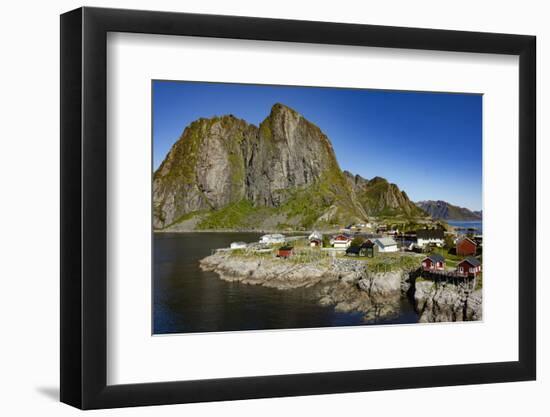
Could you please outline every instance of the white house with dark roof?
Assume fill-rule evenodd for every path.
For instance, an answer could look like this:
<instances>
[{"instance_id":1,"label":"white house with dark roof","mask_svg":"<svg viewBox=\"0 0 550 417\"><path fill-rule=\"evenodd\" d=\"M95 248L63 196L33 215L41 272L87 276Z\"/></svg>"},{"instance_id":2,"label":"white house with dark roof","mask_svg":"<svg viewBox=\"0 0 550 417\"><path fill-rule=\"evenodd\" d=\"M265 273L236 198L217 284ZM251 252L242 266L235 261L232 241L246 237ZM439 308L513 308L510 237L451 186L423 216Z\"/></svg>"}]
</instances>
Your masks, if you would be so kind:
<instances>
[{"instance_id":1,"label":"white house with dark roof","mask_svg":"<svg viewBox=\"0 0 550 417\"><path fill-rule=\"evenodd\" d=\"M417 238L417 244L420 248L430 244L440 247L444 246L445 241L444 236L444 231L441 229L420 229L422 230L417 230L416 234Z\"/></svg>"},{"instance_id":2,"label":"white house with dark roof","mask_svg":"<svg viewBox=\"0 0 550 417\"><path fill-rule=\"evenodd\" d=\"M374 240L374 244L378 247L378 252L385 253L393 252L397 252L398 251L397 242L392 238L388 237L384 237L382 238L378 238Z\"/></svg>"},{"instance_id":3,"label":"white house with dark roof","mask_svg":"<svg viewBox=\"0 0 550 417\"><path fill-rule=\"evenodd\" d=\"M318 247L322 246L323 235L319 232L318 231L314 231L309 235L308 239L311 247Z\"/></svg>"},{"instance_id":4,"label":"white house with dark roof","mask_svg":"<svg viewBox=\"0 0 550 417\"><path fill-rule=\"evenodd\" d=\"M351 244L352 238L349 236L345 234L340 234L330 239L330 244L335 248L341 249L345 249L349 247Z\"/></svg>"}]
</instances>

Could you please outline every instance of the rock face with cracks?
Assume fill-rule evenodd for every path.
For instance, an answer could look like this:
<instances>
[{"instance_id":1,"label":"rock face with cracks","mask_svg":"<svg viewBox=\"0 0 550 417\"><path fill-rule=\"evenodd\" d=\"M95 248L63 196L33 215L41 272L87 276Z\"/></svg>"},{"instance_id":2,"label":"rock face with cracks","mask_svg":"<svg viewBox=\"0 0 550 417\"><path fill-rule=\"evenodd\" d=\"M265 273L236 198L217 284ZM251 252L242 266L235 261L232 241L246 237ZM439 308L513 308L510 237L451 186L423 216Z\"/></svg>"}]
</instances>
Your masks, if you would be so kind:
<instances>
[{"instance_id":1,"label":"rock face with cracks","mask_svg":"<svg viewBox=\"0 0 550 417\"><path fill-rule=\"evenodd\" d=\"M474 321L482 319L482 290L472 291L468 286L460 284L459 285L442 283L436 284L430 281L422 281L415 284L414 296L416 309L419 314L419 322L439 322L462 321Z\"/></svg>"}]
</instances>

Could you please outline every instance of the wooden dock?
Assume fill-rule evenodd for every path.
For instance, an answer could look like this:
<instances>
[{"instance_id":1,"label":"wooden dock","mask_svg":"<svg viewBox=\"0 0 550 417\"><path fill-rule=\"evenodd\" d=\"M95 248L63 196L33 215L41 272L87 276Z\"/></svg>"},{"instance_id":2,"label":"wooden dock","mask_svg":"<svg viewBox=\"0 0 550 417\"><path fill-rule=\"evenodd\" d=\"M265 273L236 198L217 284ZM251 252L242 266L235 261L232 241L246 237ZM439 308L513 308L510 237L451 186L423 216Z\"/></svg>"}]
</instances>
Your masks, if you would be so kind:
<instances>
[{"instance_id":1,"label":"wooden dock","mask_svg":"<svg viewBox=\"0 0 550 417\"><path fill-rule=\"evenodd\" d=\"M420 269L417 276L427 280L433 281L437 284L443 282L448 283L452 283L456 285L463 283L471 284L472 288L475 288L477 275L472 276L467 274L461 274L455 271L442 270L432 270L428 271Z\"/></svg>"}]
</instances>

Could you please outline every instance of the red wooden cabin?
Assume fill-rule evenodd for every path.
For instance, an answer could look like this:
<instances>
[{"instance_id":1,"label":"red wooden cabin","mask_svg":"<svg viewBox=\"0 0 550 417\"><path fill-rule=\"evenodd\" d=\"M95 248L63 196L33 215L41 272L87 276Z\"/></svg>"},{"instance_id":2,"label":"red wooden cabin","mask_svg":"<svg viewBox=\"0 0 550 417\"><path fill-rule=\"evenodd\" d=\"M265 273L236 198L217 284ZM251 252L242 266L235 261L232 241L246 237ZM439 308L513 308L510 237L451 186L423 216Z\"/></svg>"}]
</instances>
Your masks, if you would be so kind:
<instances>
[{"instance_id":1,"label":"red wooden cabin","mask_svg":"<svg viewBox=\"0 0 550 417\"><path fill-rule=\"evenodd\" d=\"M422 269L425 271L444 271L445 269L445 261L444 257L438 254L432 254L422 260Z\"/></svg>"},{"instance_id":2,"label":"red wooden cabin","mask_svg":"<svg viewBox=\"0 0 550 417\"><path fill-rule=\"evenodd\" d=\"M472 257L468 257L462 261L457 265L457 271L456 269L457 274L466 277L476 277L481 271L481 262L477 259Z\"/></svg>"},{"instance_id":3,"label":"red wooden cabin","mask_svg":"<svg viewBox=\"0 0 550 417\"><path fill-rule=\"evenodd\" d=\"M457 240L456 247L456 251L457 255L462 256L468 256L475 255L477 250L477 245L474 241L467 237L462 237Z\"/></svg>"},{"instance_id":4,"label":"red wooden cabin","mask_svg":"<svg viewBox=\"0 0 550 417\"><path fill-rule=\"evenodd\" d=\"M293 253L293 247L289 246L283 246L278 249L277 257L283 258L287 258L291 256Z\"/></svg>"}]
</instances>

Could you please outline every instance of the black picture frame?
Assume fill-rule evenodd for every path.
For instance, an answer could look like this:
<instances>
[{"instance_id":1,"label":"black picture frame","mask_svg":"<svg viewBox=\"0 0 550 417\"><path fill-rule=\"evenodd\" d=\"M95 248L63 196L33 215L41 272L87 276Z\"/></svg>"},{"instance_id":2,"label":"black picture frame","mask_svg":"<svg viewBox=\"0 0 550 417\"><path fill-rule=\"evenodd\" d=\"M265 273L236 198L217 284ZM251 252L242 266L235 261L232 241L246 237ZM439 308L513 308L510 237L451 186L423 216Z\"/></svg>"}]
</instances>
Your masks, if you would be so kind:
<instances>
[{"instance_id":1,"label":"black picture frame","mask_svg":"<svg viewBox=\"0 0 550 417\"><path fill-rule=\"evenodd\" d=\"M61 307L61 401L82 409L89 409L336 393L534 380L536 376L536 73L536 38L532 36L272 19L96 8L85 7L63 14L61 18ZM108 32L120 32L328 44L517 55L519 62L519 246L519 361L507 362L350 371L118 385L107 386L107 315L106 306L107 182L106 40Z\"/></svg>"}]
</instances>

